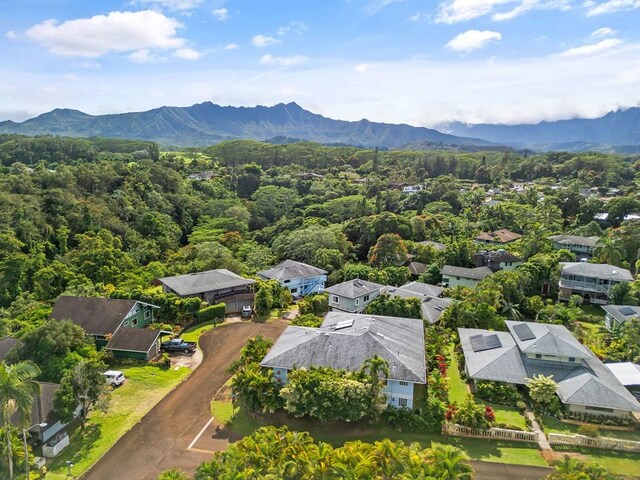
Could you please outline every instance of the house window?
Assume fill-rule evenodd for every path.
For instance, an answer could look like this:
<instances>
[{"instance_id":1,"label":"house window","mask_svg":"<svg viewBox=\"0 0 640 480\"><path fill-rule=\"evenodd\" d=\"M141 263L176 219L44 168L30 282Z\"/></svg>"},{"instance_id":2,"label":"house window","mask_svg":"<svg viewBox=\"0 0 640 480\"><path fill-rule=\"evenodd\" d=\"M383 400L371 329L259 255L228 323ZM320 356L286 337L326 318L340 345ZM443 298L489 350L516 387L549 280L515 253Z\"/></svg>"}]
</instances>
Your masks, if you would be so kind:
<instances>
[{"instance_id":1,"label":"house window","mask_svg":"<svg viewBox=\"0 0 640 480\"><path fill-rule=\"evenodd\" d=\"M399 398L398 401L398 406L401 407L407 407L408 405L408 400L405 398Z\"/></svg>"},{"instance_id":2,"label":"house window","mask_svg":"<svg viewBox=\"0 0 640 480\"><path fill-rule=\"evenodd\" d=\"M399 385L402 386L408 386L408 382L403 381L399 381Z\"/></svg>"},{"instance_id":3,"label":"house window","mask_svg":"<svg viewBox=\"0 0 640 480\"><path fill-rule=\"evenodd\" d=\"M149 319L151 315L150 309L149 311L148 309L144 311L144 317L145 319Z\"/></svg>"},{"instance_id":4,"label":"house window","mask_svg":"<svg viewBox=\"0 0 640 480\"><path fill-rule=\"evenodd\" d=\"M613 412L613 409L601 407L589 406L585 406L586 411L587 410L603 412L607 412L609 413Z\"/></svg>"},{"instance_id":5,"label":"house window","mask_svg":"<svg viewBox=\"0 0 640 480\"><path fill-rule=\"evenodd\" d=\"M332 298L332 302L338 304L339 304L339 297L335 295L333 295Z\"/></svg>"},{"instance_id":6,"label":"house window","mask_svg":"<svg viewBox=\"0 0 640 480\"><path fill-rule=\"evenodd\" d=\"M573 357L569 357L569 362L575 362L575 358Z\"/></svg>"},{"instance_id":7,"label":"house window","mask_svg":"<svg viewBox=\"0 0 640 480\"><path fill-rule=\"evenodd\" d=\"M370 297L369 295L365 295L363 299L365 301L363 302L369 301Z\"/></svg>"},{"instance_id":8,"label":"house window","mask_svg":"<svg viewBox=\"0 0 640 480\"><path fill-rule=\"evenodd\" d=\"M137 326L138 322L138 319L137 318L133 318L131 323L133 327Z\"/></svg>"},{"instance_id":9,"label":"house window","mask_svg":"<svg viewBox=\"0 0 640 480\"><path fill-rule=\"evenodd\" d=\"M298 292L298 288L296 287L297 288L292 288L291 291L291 293L296 293Z\"/></svg>"},{"instance_id":10,"label":"house window","mask_svg":"<svg viewBox=\"0 0 640 480\"><path fill-rule=\"evenodd\" d=\"M542 359L542 355L540 354L536 354L535 357L537 359Z\"/></svg>"},{"instance_id":11,"label":"house window","mask_svg":"<svg viewBox=\"0 0 640 480\"><path fill-rule=\"evenodd\" d=\"M123 326L128 327L130 323L129 320L125 320L123 324Z\"/></svg>"},{"instance_id":12,"label":"house window","mask_svg":"<svg viewBox=\"0 0 640 480\"><path fill-rule=\"evenodd\" d=\"M286 281L285 279L283 283L290 283L290 281L288 278Z\"/></svg>"},{"instance_id":13,"label":"house window","mask_svg":"<svg viewBox=\"0 0 640 480\"><path fill-rule=\"evenodd\" d=\"M357 298L355 300L355 306L359 306L360 302L360 300L361 299Z\"/></svg>"}]
</instances>

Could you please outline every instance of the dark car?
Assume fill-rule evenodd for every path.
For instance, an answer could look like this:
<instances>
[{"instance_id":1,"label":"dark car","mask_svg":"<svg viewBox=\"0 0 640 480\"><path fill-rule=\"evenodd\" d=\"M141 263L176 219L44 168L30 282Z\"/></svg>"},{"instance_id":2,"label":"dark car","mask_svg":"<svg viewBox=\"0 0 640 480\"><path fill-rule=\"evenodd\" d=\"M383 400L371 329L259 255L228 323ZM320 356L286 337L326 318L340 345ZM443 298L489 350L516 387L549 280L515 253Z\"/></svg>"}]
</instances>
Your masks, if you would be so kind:
<instances>
[{"instance_id":1,"label":"dark car","mask_svg":"<svg viewBox=\"0 0 640 480\"><path fill-rule=\"evenodd\" d=\"M161 344L161 352L182 352L186 354L194 352L196 348L196 342L187 342L180 338L174 338Z\"/></svg>"}]
</instances>

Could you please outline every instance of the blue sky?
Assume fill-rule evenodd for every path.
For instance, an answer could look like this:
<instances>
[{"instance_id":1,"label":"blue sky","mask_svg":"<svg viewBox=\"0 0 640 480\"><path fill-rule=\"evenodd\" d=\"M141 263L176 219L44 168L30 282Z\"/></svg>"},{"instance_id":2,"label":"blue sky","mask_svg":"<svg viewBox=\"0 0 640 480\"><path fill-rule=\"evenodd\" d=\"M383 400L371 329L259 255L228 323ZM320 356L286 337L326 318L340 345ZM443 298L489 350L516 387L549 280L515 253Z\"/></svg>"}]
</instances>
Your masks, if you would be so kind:
<instances>
[{"instance_id":1,"label":"blue sky","mask_svg":"<svg viewBox=\"0 0 640 480\"><path fill-rule=\"evenodd\" d=\"M621 106L637 106L640 101L640 0L171 0L81 1L77 0L0 0L0 119L20 121L57 107L74 108L93 114L143 110L164 105L184 106L209 100L224 105L251 106L294 101L315 112L335 118L435 126L448 121L518 123L580 116L594 117Z\"/></svg>"}]
</instances>

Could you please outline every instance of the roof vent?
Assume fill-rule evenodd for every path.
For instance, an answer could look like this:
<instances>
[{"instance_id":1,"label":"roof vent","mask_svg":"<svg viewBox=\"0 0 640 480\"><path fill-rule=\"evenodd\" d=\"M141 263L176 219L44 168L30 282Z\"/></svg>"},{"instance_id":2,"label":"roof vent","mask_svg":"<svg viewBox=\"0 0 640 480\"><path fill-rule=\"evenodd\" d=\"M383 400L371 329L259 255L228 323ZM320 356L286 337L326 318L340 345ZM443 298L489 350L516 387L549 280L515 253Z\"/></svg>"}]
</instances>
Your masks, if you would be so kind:
<instances>
[{"instance_id":1,"label":"roof vent","mask_svg":"<svg viewBox=\"0 0 640 480\"><path fill-rule=\"evenodd\" d=\"M612 275L617 275L618 271L616 270L612 270Z\"/></svg>"},{"instance_id":2,"label":"roof vent","mask_svg":"<svg viewBox=\"0 0 640 480\"><path fill-rule=\"evenodd\" d=\"M339 330L352 327L354 322L354 319L351 319L339 322L335 325L334 330Z\"/></svg>"}]
</instances>

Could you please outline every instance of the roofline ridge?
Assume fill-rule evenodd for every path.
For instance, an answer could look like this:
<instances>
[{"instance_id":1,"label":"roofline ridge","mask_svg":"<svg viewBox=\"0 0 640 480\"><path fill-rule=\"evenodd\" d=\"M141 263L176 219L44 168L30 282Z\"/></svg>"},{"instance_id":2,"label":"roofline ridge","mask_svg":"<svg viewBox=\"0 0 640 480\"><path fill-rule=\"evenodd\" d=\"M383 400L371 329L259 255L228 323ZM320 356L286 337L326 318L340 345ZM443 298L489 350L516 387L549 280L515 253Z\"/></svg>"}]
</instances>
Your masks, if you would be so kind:
<instances>
[{"instance_id":1,"label":"roofline ridge","mask_svg":"<svg viewBox=\"0 0 640 480\"><path fill-rule=\"evenodd\" d=\"M390 350L385 345L381 343L377 335L372 334L369 329L368 331L366 333L371 337L395 358L418 378L420 379L422 376L407 365ZM425 365L425 383L427 378L426 369L426 360L424 361Z\"/></svg>"}]
</instances>

